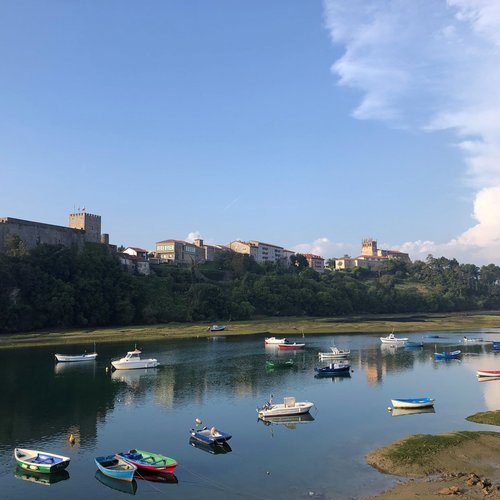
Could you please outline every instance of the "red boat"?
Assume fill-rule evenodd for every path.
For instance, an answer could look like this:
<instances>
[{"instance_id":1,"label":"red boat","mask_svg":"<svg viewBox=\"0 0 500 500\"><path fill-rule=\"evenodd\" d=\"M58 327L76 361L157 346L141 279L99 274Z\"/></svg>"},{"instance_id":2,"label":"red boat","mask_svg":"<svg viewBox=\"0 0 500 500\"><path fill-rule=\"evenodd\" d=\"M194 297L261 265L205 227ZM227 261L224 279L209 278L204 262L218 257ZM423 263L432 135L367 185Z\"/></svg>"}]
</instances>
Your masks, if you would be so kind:
<instances>
[{"instance_id":1,"label":"red boat","mask_svg":"<svg viewBox=\"0 0 500 500\"><path fill-rule=\"evenodd\" d=\"M478 370L477 373L476 373L478 377L500 377L500 370Z\"/></svg>"},{"instance_id":2,"label":"red boat","mask_svg":"<svg viewBox=\"0 0 500 500\"><path fill-rule=\"evenodd\" d=\"M305 344L303 343L284 343L282 344L278 344L278 349L282 350L289 349L301 349L305 347Z\"/></svg>"},{"instance_id":3,"label":"red boat","mask_svg":"<svg viewBox=\"0 0 500 500\"><path fill-rule=\"evenodd\" d=\"M177 465L176 460L159 454L142 451L142 450L133 449L125 453L118 453L117 456L134 465L141 470L146 470L150 472L163 473L167 472L172 473L175 469Z\"/></svg>"}]
</instances>

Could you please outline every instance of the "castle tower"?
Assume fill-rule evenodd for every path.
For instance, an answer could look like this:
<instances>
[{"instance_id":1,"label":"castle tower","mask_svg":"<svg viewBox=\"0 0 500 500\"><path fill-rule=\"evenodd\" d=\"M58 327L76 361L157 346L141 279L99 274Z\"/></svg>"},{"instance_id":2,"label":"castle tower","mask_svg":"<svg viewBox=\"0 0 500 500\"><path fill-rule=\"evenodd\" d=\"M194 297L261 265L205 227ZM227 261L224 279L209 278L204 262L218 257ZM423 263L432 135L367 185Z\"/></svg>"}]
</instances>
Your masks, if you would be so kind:
<instances>
[{"instance_id":1,"label":"castle tower","mask_svg":"<svg viewBox=\"0 0 500 500\"><path fill-rule=\"evenodd\" d=\"M370 238L366 239L362 239L362 248L361 255L364 256L377 256L377 241Z\"/></svg>"},{"instance_id":2,"label":"castle tower","mask_svg":"<svg viewBox=\"0 0 500 500\"><path fill-rule=\"evenodd\" d=\"M84 212L77 212L69 215L69 227L75 229L80 229L85 231L85 241L89 242L100 243L101 241L101 216L88 213Z\"/></svg>"}]
</instances>

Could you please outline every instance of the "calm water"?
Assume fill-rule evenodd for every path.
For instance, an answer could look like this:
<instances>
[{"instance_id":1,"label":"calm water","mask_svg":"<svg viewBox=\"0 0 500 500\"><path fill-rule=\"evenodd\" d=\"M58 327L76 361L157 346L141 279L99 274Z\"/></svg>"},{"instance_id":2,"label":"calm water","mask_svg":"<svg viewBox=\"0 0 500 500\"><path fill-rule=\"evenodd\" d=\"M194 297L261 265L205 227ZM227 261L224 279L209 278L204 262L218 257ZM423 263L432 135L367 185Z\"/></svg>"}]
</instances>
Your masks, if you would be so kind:
<instances>
[{"instance_id":1,"label":"calm water","mask_svg":"<svg viewBox=\"0 0 500 500\"><path fill-rule=\"evenodd\" d=\"M475 369L500 369L500 356L487 345L462 345L463 335L500 340L500 332L486 335L478 331L438 333L443 339L427 339L424 348L408 349L382 346L377 335L305 336L306 350L280 353L274 348L264 348L262 336L153 342L140 343L146 357L155 357L163 364L159 369L105 372L111 358L119 357L134 346L122 343L97 345L98 361L79 364L54 364L53 352L74 353L92 349L92 345L8 350L0 351L3 378L0 418L0 488L2 498L118 498L131 493L141 497L200 498L348 498L377 492L390 486L396 478L378 473L363 462L366 452L412 433L435 433L463 429L490 429L464 420L471 413L500 408L500 381L477 382ZM125 450L136 448L166 454L180 462L175 474L177 484L138 480L129 487L97 476L93 457ZM48 485L17 471L13 457L14 446L50 451L71 457L68 473ZM266 425L257 419L256 408L272 395L277 402L289 395L316 403L309 422ZM230 453L214 455L189 444L189 431L197 418L233 435ZM327 364L318 362L317 351L326 351L334 341L340 348L350 348L353 372L349 378L315 378L313 368ZM436 398L435 413L393 417L387 410L391 398L429 396ZM438 351L460 348L464 354L461 361L435 362L432 356L436 346ZM294 369L266 371L265 360L275 358L295 360ZM72 448L67 440L72 433L78 440ZM423 334L409 334L410 340L420 340Z\"/></svg>"}]
</instances>

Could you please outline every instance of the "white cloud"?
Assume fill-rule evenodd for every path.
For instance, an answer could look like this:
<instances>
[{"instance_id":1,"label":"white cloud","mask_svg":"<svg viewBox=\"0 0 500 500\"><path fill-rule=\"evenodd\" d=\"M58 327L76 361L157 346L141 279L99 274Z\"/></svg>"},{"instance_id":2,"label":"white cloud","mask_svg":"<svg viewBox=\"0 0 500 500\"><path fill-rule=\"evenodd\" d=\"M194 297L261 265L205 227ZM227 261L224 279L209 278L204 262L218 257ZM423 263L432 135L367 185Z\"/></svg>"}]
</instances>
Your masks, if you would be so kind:
<instances>
[{"instance_id":1,"label":"white cloud","mask_svg":"<svg viewBox=\"0 0 500 500\"><path fill-rule=\"evenodd\" d=\"M345 254L354 254L358 255L359 251L359 245L355 246L347 243L337 243L330 241L327 237L322 237L315 240L311 243L303 243L295 245L292 250L298 253L310 253L319 255L326 259L333 257L339 257Z\"/></svg>"},{"instance_id":2,"label":"white cloud","mask_svg":"<svg viewBox=\"0 0 500 500\"><path fill-rule=\"evenodd\" d=\"M500 261L500 91L500 2L495 0L379 0L375 3L361 0L325 0L326 24L334 44L343 46L345 53L332 65L332 71L339 78L339 83L361 91L361 101L353 113L356 118L382 120L399 127L420 127L430 132L447 129L454 130L467 167L467 180L475 191L473 217L478 223L449 242L440 243L421 241L406 243L400 247L419 257L423 252L447 255L475 262Z\"/></svg>"},{"instance_id":3,"label":"white cloud","mask_svg":"<svg viewBox=\"0 0 500 500\"><path fill-rule=\"evenodd\" d=\"M185 241L192 243L193 243L195 239L201 239L202 237L200 232L198 231L192 231L190 232L189 232L185 239Z\"/></svg>"}]
</instances>

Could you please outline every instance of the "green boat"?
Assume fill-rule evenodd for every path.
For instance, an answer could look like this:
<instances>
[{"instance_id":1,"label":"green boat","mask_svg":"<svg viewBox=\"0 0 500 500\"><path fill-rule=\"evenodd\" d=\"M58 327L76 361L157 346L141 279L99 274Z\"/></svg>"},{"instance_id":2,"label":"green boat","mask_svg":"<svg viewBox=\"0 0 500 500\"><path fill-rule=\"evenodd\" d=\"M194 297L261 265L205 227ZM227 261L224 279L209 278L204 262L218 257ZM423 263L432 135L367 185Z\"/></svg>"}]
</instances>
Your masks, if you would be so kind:
<instances>
[{"instance_id":1,"label":"green boat","mask_svg":"<svg viewBox=\"0 0 500 500\"><path fill-rule=\"evenodd\" d=\"M270 369L289 368L293 367L295 365L294 364L293 360L283 361L275 361L267 360L266 363L266 368Z\"/></svg>"},{"instance_id":2,"label":"green boat","mask_svg":"<svg viewBox=\"0 0 500 500\"><path fill-rule=\"evenodd\" d=\"M69 464L71 458L50 453L34 450L16 448L14 454L17 465L21 468L30 471L48 474L64 470Z\"/></svg>"}]
</instances>

